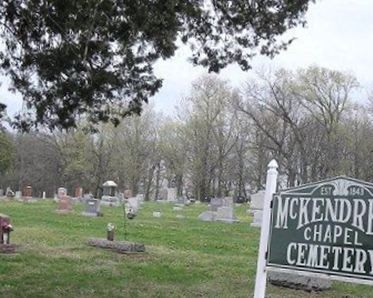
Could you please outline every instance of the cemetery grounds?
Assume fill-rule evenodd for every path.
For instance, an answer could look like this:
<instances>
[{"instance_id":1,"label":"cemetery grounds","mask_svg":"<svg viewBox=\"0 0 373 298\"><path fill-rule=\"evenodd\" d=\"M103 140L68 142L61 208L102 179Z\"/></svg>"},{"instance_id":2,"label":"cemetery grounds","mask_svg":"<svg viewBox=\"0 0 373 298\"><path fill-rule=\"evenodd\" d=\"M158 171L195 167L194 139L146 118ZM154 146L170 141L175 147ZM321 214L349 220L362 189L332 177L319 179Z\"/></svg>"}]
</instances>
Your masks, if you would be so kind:
<instances>
[{"instance_id":1,"label":"cemetery grounds","mask_svg":"<svg viewBox=\"0 0 373 298\"><path fill-rule=\"evenodd\" d=\"M119 254L115 252L87 246L86 242L89 237L106 237L106 224L110 222L116 226L116 240L124 240L122 209L113 207L101 207L104 217L82 217L83 206L75 204L72 214L55 214L57 204L50 200L26 204L20 202L0 201L0 212L10 216L15 230L11 235L11 242L19 245L17 254L0 254L0 297L186 297L251 297L254 291L256 267L260 229L249 226L253 218L246 214L247 205L235 206L236 215L241 222L232 224L199 221L197 216L208 208L205 204L186 206L183 210L184 219L177 219L172 204L165 204L146 202L135 219L126 222L128 228L126 236L128 240L145 244L146 252L137 254ZM311 293L276 287L268 284L267 289L267 297L373 297L373 288L368 286L334 282L331 290L320 293ZM153 211L162 211L162 218L156 218L151 215Z\"/></svg>"}]
</instances>

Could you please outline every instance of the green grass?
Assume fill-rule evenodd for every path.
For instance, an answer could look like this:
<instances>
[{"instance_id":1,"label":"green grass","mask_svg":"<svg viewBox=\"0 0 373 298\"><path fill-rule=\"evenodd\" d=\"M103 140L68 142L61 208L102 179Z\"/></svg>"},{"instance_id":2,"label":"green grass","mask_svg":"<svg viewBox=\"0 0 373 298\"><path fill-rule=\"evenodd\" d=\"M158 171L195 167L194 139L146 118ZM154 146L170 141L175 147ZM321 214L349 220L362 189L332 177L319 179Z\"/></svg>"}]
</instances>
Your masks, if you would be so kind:
<instances>
[{"instance_id":1,"label":"green grass","mask_svg":"<svg viewBox=\"0 0 373 298\"><path fill-rule=\"evenodd\" d=\"M102 208L105 217L91 218L80 215L83 206L75 205L72 213L63 215L55 213L56 203L49 201L28 204L0 201L0 212L10 215L15 230L11 235L11 242L20 245L19 253L11 255L0 255L0 297L157 297L251 297L254 289L258 242L260 230L250 227L251 218L247 215L245 206L236 207L236 213L241 223L231 224L198 221L197 217L199 213L207 209L206 205L195 205L183 208L184 219L178 219L170 204L145 203L136 218L128 223L128 240L145 243L147 253L126 255L87 246L85 241L91 237L105 237L107 223L112 222L119 228L116 232L116 240L123 240L121 208ZM310 293L280 288L268 285L267 290L268 297L373 297L373 288L367 286L338 283L334 283L332 289L323 293ZM152 218L152 211L162 211L162 218Z\"/></svg>"}]
</instances>

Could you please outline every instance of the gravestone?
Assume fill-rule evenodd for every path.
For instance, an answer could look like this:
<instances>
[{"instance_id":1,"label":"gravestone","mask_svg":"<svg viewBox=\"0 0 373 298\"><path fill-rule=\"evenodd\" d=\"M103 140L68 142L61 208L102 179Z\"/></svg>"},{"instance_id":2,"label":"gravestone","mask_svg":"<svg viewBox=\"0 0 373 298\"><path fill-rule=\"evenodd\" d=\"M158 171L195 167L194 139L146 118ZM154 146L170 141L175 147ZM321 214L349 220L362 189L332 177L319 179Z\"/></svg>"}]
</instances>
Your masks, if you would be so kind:
<instances>
[{"instance_id":1,"label":"gravestone","mask_svg":"<svg viewBox=\"0 0 373 298\"><path fill-rule=\"evenodd\" d=\"M168 188L167 191L167 201L171 202L175 202L177 199L177 189L175 188Z\"/></svg>"},{"instance_id":2,"label":"gravestone","mask_svg":"<svg viewBox=\"0 0 373 298\"><path fill-rule=\"evenodd\" d=\"M200 220L205 221L215 221L216 217L216 212L218 208L219 207L223 205L223 199L221 198L213 198L210 200L209 209L210 210L201 213L198 217Z\"/></svg>"},{"instance_id":3,"label":"gravestone","mask_svg":"<svg viewBox=\"0 0 373 298\"><path fill-rule=\"evenodd\" d=\"M82 200L81 200L84 204L87 200L91 199L94 199L94 196L90 193L88 194L84 194Z\"/></svg>"},{"instance_id":4,"label":"gravestone","mask_svg":"<svg viewBox=\"0 0 373 298\"><path fill-rule=\"evenodd\" d=\"M209 210L202 213L198 216L199 219L205 221L220 221L228 223L231 223L238 222L238 220L235 216L234 211L233 197L226 197L224 198L212 198L210 201Z\"/></svg>"},{"instance_id":5,"label":"gravestone","mask_svg":"<svg viewBox=\"0 0 373 298\"><path fill-rule=\"evenodd\" d=\"M100 214L100 200L94 199L87 199L85 203L85 211L81 213L85 216L99 216Z\"/></svg>"},{"instance_id":6,"label":"gravestone","mask_svg":"<svg viewBox=\"0 0 373 298\"><path fill-rule=\"evenodd\" d=\"M216 215L216 220L218 221L222 221L227 223L231 223L238 222L238 220L235 215L234 212L234 201L232 197L226 197L222 199L222 206L217 208Z\"/></svg>"},{"instance_id":7,"label":"gravestone","mask_svg":"<svg viewBox=\"0 0 373 298\"><path fill-rule=\"evenodd\" d=\"M12 188L8 187L7 188L5 192L5 196L9 198L13 198L15 195L15 193L10 189Z\"/></svg>"},{"instance_id":8,"label":"gravestone","mask_svg":"<svg viewBox=\"0 0 373 298\"><path fill-rule=\"evenodd\" d=\"M216 212L216 216L215 220L224 222L229 223L239 222L238 221L238 220L235 216L234 212L234 208L231 206L232 207L221 206L223 207L218 207L218 209Z\"/></svg>"},{"instance_id":9,"label":"gravestone","mask_svg":"<svg viewBox=\"0 0 373 298\"><path fill-rule=\"evenodd\" d=\"M58 206L56 212L59 213L69 213L72 209L72 205L71 198L67 196L64 196L58 200Z\"/></svg>"},{"instance_id":10,"label":"gravestone","mask_svg":"<svg viewBox=\"0 0 373 298\"><path fill-rule=\"evenodd\" d=\"M10 253L15 252L16 247L12 244L10 244L10 232L14 230L13 229L9 216L8 216L4 214L0 214L0 253Z\"/></svg>"},{"instance_id":11,"label":"gravestone","mask_svg":"<svg viewBox=\"0 0 373 298\"><path fill-rule=\"evenodd\" d=\"M59 187L61 188L58 188L57 194L57 198L59 199L63 198L67 196L67 189L63 187Z\"/></svg>"},{"instance_id":12,"label":"gravestone","mask_svg":"<svg viewBox=\"0 0 373 298\"><path fill-rule=\"evenodd\" d=\"M102 186L103 192L103 194L101 198L102 205L109 206L120 206L120 201L116 194L117 192L117 185L114 181L108 180L110 181L106 181Z\"/></svg>"},{"instance_id":13,"label":"gravestone","mask_svg":"<svg viewBox=\"0 0 373 298\"><path fill-rule=\"evenodd\" d=\"M163 188L159 190L158 199L159 200L167 200L167 194L168 192L166 188Z\"/></svg>"},{"instance_id":14,"label":"gravestone","mask_svg":"<svg viewBox=\"0 0 373 298\"><path fill-rule=\"evenodd\" d=\"M136 199L137 198L139 202L143 202L144 200L144 194L140 193L136 195Z\"/></svg>"},{"instance_id":15,"label":"gravestone","mask_svg":"<svg viewBox=\"0 0 373 298\"><path fill-rule=\"evenodd\" d=\"M255 194L251 195L250 212L253 216L253 221L250 226L257 227L261 227L263 211L264 199L265 192L266 191L262 190Z\"/></svg>"},{"instance_id":16,"label":"gravestone","mask_svg":"<svg viewBox=\"0 0 373 298\"><path fill-rule=\"evenodd\" d=\"M184 196L181 196L177 198L177 202L179 205L188 206L192 203L191 202L188 198Z\"/></svg>"},{"instance_id":17,"label":"gravestone","mask_svg":"<svg viewBox=\"0 0 373 298\"><path fill-rule=\"evenodd\" d=\"M42 194L42 199L46 199L46 192L44 190Z\"/></svg>"},{"instance_id":18,"label":"gravestone","mask_svg":"<svg viewBox=\"0 0 373 298\"><path fill-rule=\"evenodd\" d=\"M77 188L76 186L75 193L75 198L78 198L79 199L83 197L83 188L78 186Z\"/></svg>"},{"instance_id":19,"label":"gravestone","mask_svg":"<svg viewBox=\"0 0 373 298\"><path fill-rule=\"evenodd\" d=\"M23 190L23 193L22 194L23 198L27 200L32 198L32 187L30 185L26 186Z\"/></svg>"},{"instance_id":20,"label":"gravestone","mask_svg":"<svg viewBox=\"0 0 373 298\"><path fill-rule=\"evenodd\" d=\"M161 216L161 212L157 211L155 211L152 213L153 217L160 218Z\"/></svg>"},{"instance_id":21,"label":"gravestone","mask_svg":"<svg viewBox=\"0 0 373 298\"><path fill-rule=\"evenodd\" d=\"M212 211L216 212L219 207L223 206L223 198L212 198L210 201L210 211Z\"/></svg>"},{"instance_id":22,"label":"gravestone","mask_svg":"<svg viewBox=\"0 0 373 298\"><path fill-rule=\"evenodd\" d=\"M15 194L14 193L12 197L15 197L17 199L21 199L22 195L22 192L20 191L16 191Z\"/></svg>"},{"instance_id":23,"label":"gravestone","mask_svg":"<svg viewBox=\"0 0 373 298\"><path fill-rule=\"evenodd\" d=\"M234 205L234 201L232 197L224 197L222 200L222 206L225 207L233 207Z\"/></svg>"},{"instance_id":24,"label":"gravestone","mask_svg":"<svg viewBox=\"0 0 373 298\"><path fill-rule=\"evenodd\" d=\"M126 189L123 194L124 194L125 199L126 198L130 198L133 197L132 192L130 189Z\"/></svg>"},{"instance_id":25,"label":"gravestone","mask_svg":"<svg viewBox=\"0 0 373 298\"><path fill-rule=\"evenodd\" d=\"M140 200L136 197L130 197L132 198L128 198L128 208L129 208L136 214L138 212L140 205Z\"/></svg>"},{"instance_id":26,"label":"gravestone","mask_svg":"<svg viewBox=\"0 0 373 298\"><path fill-rule=\"evenodd\" d=\"M4 196L4 190L2 189L0 189L0 197Z\"/></svg>"},{"instance_id":27,"label":"gravestone","mask_svg":"<svg viewBox=\"0 0 373 298\"><path fill-rule=\"evenodd\" d=\"M110 181L106 181L102 186L103 190L103 196L110 196L114 197L116 194L117 185L114 181L108 180Z\"/></svg>"}]
</instances>

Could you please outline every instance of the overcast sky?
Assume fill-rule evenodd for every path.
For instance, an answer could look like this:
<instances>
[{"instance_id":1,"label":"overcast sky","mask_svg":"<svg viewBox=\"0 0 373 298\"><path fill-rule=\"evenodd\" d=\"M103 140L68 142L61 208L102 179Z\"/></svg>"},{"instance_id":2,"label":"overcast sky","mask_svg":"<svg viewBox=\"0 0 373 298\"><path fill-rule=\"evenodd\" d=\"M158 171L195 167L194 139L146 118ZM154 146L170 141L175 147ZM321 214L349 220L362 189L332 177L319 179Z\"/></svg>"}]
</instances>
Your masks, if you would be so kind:
<instances>
[{"instance_id":1,"label":"overcast sky","mask_svg":"<svg viewBox=\"0 0 373 298\"><path fill-rule=\"evenodd\" d=\"M294 69L315 64L324 67L353 73L364 88L373 88L373 78L372 74L373 60L373 20L372 16L373 6L373 0L320 0L311 5L306 15L307 23L306 28L298 28L291 31L288 35L297 38L288 49L271 60L264 57L256 57L253 62L254 69L264 67L276 68L280 67ZM202 67L194 67L187 61L188 55L188 49L180 48L172 59L158 62L155 66L155 71L158 76L164 79L163 86L159 93L151 100L155 105L156 109L168 114L172 114L180 99L188 94L192 82L206 72ZM4 78L0 89L0 101L8 105L8 111L11 115L21 108L21 97L7 91L8 84ZM250 73L241 71L237 66L233 65L225 69L219 74L222 78L227 79L235 86L239 87L247 79Z\"/></svg>"}]
</instances>

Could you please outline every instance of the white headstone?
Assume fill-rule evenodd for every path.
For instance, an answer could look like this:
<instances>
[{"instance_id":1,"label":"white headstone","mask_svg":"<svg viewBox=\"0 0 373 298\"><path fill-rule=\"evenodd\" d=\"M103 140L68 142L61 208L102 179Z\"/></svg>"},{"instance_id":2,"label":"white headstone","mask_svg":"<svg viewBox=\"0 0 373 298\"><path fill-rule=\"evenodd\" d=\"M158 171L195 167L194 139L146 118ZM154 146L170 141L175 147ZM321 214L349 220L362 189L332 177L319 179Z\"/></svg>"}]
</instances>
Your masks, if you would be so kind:
<instances>
[{"instance_id":1,"label":"white headstone","mask_svg":"<svg viewBox=\"0 0 373 298\"><path fill-rule=\"evenodd\" d=\"M153 217L155 217L160 218L161 216L161 212L156 211L154 212L153 213Z\"/></svg>"},{"instance_id":2,"label":"white headstone","mask_svg":"<svg viewBox=\"0 0 373 298\"><path fill-rule=\"evenodd\" d=\"M253 214L253 221L250 226L257 227L261 227L263 211L265 190L261 190L255 194L251 195L250 213Z\"/></svg>"},{"instance_id":3,"label":"white headstone","mask_svg":"<svg viewBox=\"0 0 373 298\"><path fill-rule=\"evenodd\" d=\"M15 197L16 199L20 199L22 196L22 192L20 191L16 191L15 193Z\"/></svg>"},{"instance_id":4,"label":"white headstone","mask_svg":"<svg viewBox=\"0 0 373 298\"><path fill-rule=\"evenodd\" d=\"M130 197L132 198L128 198L128 204L129 208L130 208L135 212L133 213L137 213L138 212L140 200L139 201L138 197Z\"/></svg>"},{"instance_id":5,"label":"white headstone","mask_svg":"<svg viewBox=\"0 0 373 298\"><path fill-rule=\"evenodd\" d=\"M171 202L175 202L177 199L177 189L175 188L168 188L167 191L167 201Z\"/></svg>"},{"instance_id":6,"label":"white headstone","mask_svg":"<svg viewBox=\"0 0 373 298\"><path fill-rule=\"evenodd\" d=\"M254 212L253 223L252 221L251 226L256 227L261 227L262 222L263 212L262 210L255 210Z\"/></svg>"},{"instance_id":7,"label":"white headstone","mask_svg":"<svg viewBox=\"0 0 373 298\"><path fill-rule=\"evenodd\" d=\"M238 220L235 216L233 207L229 207L223 206L224 207L219 207L216 213L216 220L225 222L230 223L238 222Z\"/></svg>"},{"instance_id":8,"label":"white headstone","mask_svg":"<svg viewBox=\"0 0 373 298\"><path fill-rule=\"evenodd\" d=\"M252 195L251 196L251 201L250 206L251 210L255 210L260 209L258 210L263 210L264 202L264 197L265 191L263 190L260 191Z\"/></svg>"}]
</instances>

